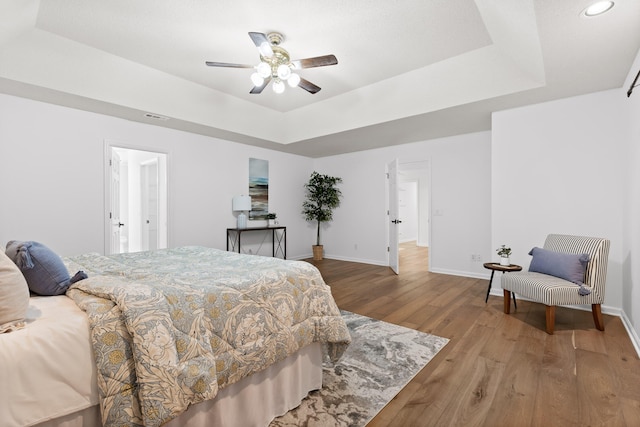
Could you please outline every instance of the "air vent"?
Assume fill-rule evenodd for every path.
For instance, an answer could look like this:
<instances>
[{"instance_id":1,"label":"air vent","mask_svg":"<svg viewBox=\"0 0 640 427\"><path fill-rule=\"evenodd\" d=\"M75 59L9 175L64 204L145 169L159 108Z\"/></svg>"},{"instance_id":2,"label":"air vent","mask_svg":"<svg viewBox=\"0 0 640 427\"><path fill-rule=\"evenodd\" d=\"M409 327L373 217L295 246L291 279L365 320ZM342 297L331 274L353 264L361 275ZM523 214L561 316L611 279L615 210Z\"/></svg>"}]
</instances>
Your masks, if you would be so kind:
<instances>
[{"instance_id":1,"label":"air vent","mask_svg":"<svg viewBox=\"0 0 640 427\"><path fill-rule=\"evenodd\" d=\"M167 117L151 113L145 113L144 116L151 119L163 121L169 120L169 118Z\"/></svg>"}]
</instances>

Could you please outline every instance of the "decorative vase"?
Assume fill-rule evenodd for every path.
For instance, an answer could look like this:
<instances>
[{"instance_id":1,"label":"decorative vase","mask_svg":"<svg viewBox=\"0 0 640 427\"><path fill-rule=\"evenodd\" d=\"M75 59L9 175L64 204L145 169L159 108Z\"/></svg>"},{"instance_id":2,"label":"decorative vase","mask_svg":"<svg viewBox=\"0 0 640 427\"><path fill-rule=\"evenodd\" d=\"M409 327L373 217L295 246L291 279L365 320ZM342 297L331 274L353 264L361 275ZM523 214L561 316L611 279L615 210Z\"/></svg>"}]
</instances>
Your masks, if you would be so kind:
<instances>
[{"instance_id":1,"label":"decorative vase","mask_svg":"<svg viewBox=\"0 0 640 427\"><path fill-rule=\"evenodd\" d=\"M314 245L312 246L313 252L313 259L316 260L322 260L323 258L323 245Z\"/></svg>"},{"instance_id":2,"label":"decorative vase","mask_svg":"<svg viewBox=\"0 0 640 427\"><path fill-rule=\"evenodd\" d=\"M508 257L501 257L500 261L500 265L504 266L508 266L511 265L510 262L510 258Z\"/></svg>"}]
</instances>

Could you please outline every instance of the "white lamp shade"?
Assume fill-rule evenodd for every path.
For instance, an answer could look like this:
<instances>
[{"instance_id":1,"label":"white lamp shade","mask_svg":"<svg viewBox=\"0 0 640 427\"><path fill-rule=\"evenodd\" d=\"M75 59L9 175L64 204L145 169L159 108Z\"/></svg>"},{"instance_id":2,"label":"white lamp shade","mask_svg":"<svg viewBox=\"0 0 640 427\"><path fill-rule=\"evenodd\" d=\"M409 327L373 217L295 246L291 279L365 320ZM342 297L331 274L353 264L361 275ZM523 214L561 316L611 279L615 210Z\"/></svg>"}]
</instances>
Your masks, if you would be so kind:
<instances>
[{"instance_id":1,"label":"white lamp shade","mask_svg":"<svg viewBox=\"0 0 640 427\"><path fill-rule=\"evenodd\" d=\"M235 196L232 200L232 210L235 211L250 211L251 209L251 197L246 195L241 195L239 196Z\"/></svg>"}]
</instances>

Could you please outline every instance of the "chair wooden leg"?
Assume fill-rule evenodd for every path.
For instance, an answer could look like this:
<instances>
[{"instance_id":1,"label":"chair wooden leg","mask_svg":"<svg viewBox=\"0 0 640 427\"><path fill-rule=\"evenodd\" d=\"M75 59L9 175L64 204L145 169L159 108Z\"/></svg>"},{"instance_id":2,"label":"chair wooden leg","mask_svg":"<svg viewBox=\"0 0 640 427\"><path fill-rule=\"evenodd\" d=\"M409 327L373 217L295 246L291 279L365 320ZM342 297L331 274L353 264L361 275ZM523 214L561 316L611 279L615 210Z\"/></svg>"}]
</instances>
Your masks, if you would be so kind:
<instances>
[{"instance_id":1,"label":"chair wooden leg","mask_svg":"<svg viewBox=\"0 0 640 427\"><path fill-rule=\"evenodd\" d=\"M554 333L555 319L555 306L546 306L546 332L551 335Z\"/></svg>"},{"instance_id":2,"label":"chair wooden leg","mask_svg":"<svg viewBox=\"0 0 640 427\"><path fill-rule=\"evenodd\" d=\"M504 298L504 312L505 314L509 314L510 312L510 306L511 296L511 292L507 290L503 290Z\"/></svg>"},{"instance_id":3,"label":"chair wooden leg","mask_svg":"<svg viewBox=\"0 0 640 427\"><path fill-rule=\"evenodd\" d=\"M601 309L601 305L599 304L592 304L592 311L595 325L598 330L603 331L604 331L604 326L602 314Z\"/></svg>"}]
</instances>

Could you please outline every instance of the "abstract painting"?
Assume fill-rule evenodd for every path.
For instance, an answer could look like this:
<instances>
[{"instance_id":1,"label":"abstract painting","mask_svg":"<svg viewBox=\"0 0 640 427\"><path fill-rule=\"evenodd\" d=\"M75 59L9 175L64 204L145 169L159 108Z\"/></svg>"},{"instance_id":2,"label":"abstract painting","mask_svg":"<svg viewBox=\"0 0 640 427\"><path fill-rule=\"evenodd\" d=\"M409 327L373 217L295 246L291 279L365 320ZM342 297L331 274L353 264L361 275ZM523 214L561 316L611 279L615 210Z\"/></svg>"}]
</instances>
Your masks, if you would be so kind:
<instances>
[{"instance_id":1,"label":"abstract painting","mask_svg":"<svg viewBox=\"0 0 640 427\"><path fill-rule=\"evenodd\" d=\"M268 213L269 185L269 165L268 161L253 158L249 158L249 194L251 197L251 202L252 206L249 215L249 219L265 219Z\"/></svg>"}]
</instances>

